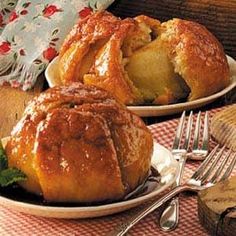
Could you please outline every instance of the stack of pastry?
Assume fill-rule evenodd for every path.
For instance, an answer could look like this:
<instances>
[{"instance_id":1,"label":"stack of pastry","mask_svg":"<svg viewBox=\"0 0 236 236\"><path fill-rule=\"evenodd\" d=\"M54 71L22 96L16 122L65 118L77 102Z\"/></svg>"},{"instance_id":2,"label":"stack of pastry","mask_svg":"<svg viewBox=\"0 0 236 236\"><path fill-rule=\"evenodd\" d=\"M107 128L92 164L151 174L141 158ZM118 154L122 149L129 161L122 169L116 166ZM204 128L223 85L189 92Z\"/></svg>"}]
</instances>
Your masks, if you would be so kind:
<instances>
[{"instance_id":1,"label":"stack of pastry","mask_svg":"<svg viewBox=\"0 0 236 236\"><path fill-rule=\"evenodd\" d=\"M97 12L78 22L67 37L59 53L58 71L61 82L64 84L76 81L80 81L85 84L91 84L105 89L111 92L122 102L128 105L142 104L146 103L161 104L168 104L177 102L183 99L188 100L193 100L210 95L226 87L229 83L229 69L226 57L222 47L215 37L203 26L193 22L179 19L175 19L162 23L155 19L145 16L139 16L135 18L127 18L122 20L107 12Z\"/></svg>"}]
</instances>

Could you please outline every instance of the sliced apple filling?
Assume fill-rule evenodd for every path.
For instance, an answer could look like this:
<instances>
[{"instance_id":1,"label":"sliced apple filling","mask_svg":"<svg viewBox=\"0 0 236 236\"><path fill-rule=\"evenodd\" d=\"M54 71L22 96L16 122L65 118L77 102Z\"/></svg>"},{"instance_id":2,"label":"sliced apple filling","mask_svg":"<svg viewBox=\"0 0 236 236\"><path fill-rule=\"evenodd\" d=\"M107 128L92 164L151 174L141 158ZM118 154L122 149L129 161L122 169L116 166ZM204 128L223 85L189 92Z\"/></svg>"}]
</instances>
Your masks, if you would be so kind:
<instances>
[{"instance_id":1,"label":"sliced apple filling","mask_svg":"<svg viewBox=\"0 0 236 236\"><path fill-rule=\"evenodd\" d=\"M165 47L160 39L158 38L147 45L136 51L129 58L128 62L125 67L129 77L132 81L134 85L140 92L143 98L146 103L165 104L173 103L179 100L188 96L190 90L184 80L175 72L174 67L169 58Z\"/></svg>"},{"instance_id":2,"label":"sliced apple filling","mask_svg":"<svg viewBox=\"0 0 236 236\"><path fill-rule=\"evenodd\" d=\"M129 61L130 57L138 50L149 44L152 40L154 29L153 31L153 26L160 25L160 22L156 20L153 20L152 25L144 21L141 16L138 20L130 20L132 19L123 20L118 29L114 33L106 44L97 52L93 65L89 71L89 73L85 74L83 79L84 83L97 86L105 89L111 92L122 102L126 104L141 104L145 102L144 98L141 92L135 85L133 81L129 77L129 73L125 70L126 65Z\"/></svg>"},{"instance_id":3,"label":"sliced apple filling","mask_svg":"<svg viewBox=\"0 0 236 236\"><path fill-rule=\"evenodd\" d=\"M105 89L111 92L122 102L128 105L133 104L151 103L158 104L170 104L188 96L189 90L183 79L179 75L175 73L173 65L168 57L165 47L162 42L158 37L158 29L160 22L144 16L140 16L135 19L134 26L121 25L118 31L113 34L108 42L100 49L95 57L93 65L89 71L89 73L84 75L83 83L94 85Z\"/></svg>"}]
</instances>

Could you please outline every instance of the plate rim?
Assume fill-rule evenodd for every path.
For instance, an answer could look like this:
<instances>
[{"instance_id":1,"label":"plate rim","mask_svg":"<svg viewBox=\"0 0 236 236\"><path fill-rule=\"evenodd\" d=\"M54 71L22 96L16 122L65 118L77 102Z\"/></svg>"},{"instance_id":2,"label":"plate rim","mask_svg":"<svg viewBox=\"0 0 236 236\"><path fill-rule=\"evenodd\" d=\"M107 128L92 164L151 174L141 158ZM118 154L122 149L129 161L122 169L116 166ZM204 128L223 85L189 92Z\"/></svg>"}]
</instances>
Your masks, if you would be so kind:
<instances>
[{"instance_id":1,"label":"plate rim","mask_svg":"<svg viewBox=\"0 0 236 236\"><path fill-rule=\"evenodd\" d=\"M215 99L219 98L219 97L224 95L235 87L236 87L236 76L232 76L231 78L231 82L227 87L220 91L216 93L209 96L197 99L192 101L188 101L186 102L173 104L165 105L161 105L157 106L153 105L148 106L126 106L131 110L135 110L136 107L139 107L137 108L143 110L146 108L155 108L163 110L164 109L162 108L167 109L167 105L169 110L169 108L174 108L178 107L179 108L183 106L193 105L197 105L199 103L204 102L208 100Z\"/></svg>"},{"instance_id":2,"label":"plate rim","mask_svg":"<svg viewBox=\"0 0 236 236\"><path fill-rule=\"evenodd\" d=\"M112 214L127 210L134 207L142 204L152 199L161 193L172 185L175 180L177 175L179 172L179 164L174 158L171 152L166 148L162 145L154 141L154 146L160 149L166 153L169 159L170 163L169 168L175 166L175 174L173 178L166 184L165 184L158 189L151 192L143 196L138 197L130 200L112 203L103 205L95 206L78 206L74 207L48 206L40 205L14 200L0 195L0 204L11 209L16 210L20 212L26 212L21 210L22 209L29 211L30 210L36 210L42 212L39 214L31 213L31 215L43 216L49 218L51 217L56 218L78 218L76 219L83 218L89 218L97 216L92 216L78 217L80 216L72 217L55 217L55 213L61 213L62 211L65 213L81 213L86 211L88 213L95 213L99 211L103 211L111 209L115 209L114 213L103 214L98 216L103 216ZM50 214L50 212L54 213L53 216L48 216L42 215L44 211ZM21 209L17 209L19 206ZM124 209L121 208L128 207ZM119 212L119 208L121 209Z\"/></svg>"},{"instance_id":3,"label":"plate rim","mask_svg":"<svg viewBox=\"0 0 236 236\"><path fill-rule=\"evenodd\" d=\"M236 87L236 60L230 56L226 55L229 66L234 66L233 70L233 74L230 75L230 84L225 88L218 92L206 97L201 98L191 101L187 101L185 102L166 105L143 105L131 106L127 106L128 109L133 112L142 117L146 117L161 116L170 115L182 112L184 110L188 110L193 108L197 108L203 106L212 102L218 98L224 95ZM55 86L54 84L57 79L50 79L50 73L53 73L53 66L57 63L58 57L57 55L51 62L50 62L45 71L45 76L47 81L49 85L49 87L51 87Z\"/></svg>"}]
</instances>

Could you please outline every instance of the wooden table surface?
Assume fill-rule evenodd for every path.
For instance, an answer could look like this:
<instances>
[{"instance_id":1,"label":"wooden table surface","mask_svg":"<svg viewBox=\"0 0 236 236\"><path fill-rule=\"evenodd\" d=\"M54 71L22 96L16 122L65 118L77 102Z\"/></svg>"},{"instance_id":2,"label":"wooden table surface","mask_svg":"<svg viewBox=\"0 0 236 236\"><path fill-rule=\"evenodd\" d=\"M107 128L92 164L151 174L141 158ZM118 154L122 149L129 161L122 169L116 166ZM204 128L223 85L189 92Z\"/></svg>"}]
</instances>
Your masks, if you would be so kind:
<instances>
[{"instance_id":1,"label":"wooden table surface","mask_svg":"<svg viewBox=\"0 0 236 236\"><path fill-rule=\"evenodd\" d=\"M41 75L38 79L38 80L33 90L25 92L19 89L15 89L7 86L0 86L0 138L2 138L10 135L10 133L13 127L21 117L25 108L28 103L33 97L38 95L43 89L43 87L45 79L43 75Z\"/></svg>"}]
</instances>

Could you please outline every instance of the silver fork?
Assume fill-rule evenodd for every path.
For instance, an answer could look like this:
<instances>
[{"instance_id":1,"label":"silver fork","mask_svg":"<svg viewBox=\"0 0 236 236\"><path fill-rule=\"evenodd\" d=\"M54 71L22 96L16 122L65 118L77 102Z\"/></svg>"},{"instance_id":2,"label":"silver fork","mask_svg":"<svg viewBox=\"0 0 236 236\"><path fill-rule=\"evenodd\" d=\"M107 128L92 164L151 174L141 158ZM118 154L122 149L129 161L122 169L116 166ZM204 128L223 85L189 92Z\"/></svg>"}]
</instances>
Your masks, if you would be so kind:
<instances>
[{"instance_id":1,"label":"silver fork","mask_svg":"<svg viewBox=\"0 0 236 236\"><path fill-rule=\"evenodd\" d=\"M189 147L193 122L193 112L191 111L188 119L185 133L184 142L181 146L181 142L183 134L185 119L186 121L185 114L184 110L180 119L179 124L177 128L175 138L173 143L172 152L173 156L174 154L175 159L179 160L180 167L180 171L173 186L175 187L180 185L186 160L189 153L193 159L203 159L207 156L208 152L209 134L209 127L208 122L209 124L208 112L205 113L204 122L202 142L202 145L200 145L201 116L201 112L198 113L195 128L193 139L193 143L192 152L189 151L190 147ZM164 210L161 215L159 223L161 229L165 231L169 231L175 229L178 224L179 220L179 198L175 196Z\"/></svg>"},{"instance_id":2,"label":"silver fork","mask_svg":"<svg viewBox=\"0 0 236 236\"><path fill-rule=\"evenodd\" d=\"M227 179L231 174L236 163L236 153L229 149L224 156L225 147L221 148L218 153L217 150L220 145L217 145L201 164L191 177L186 183L176 187L168 193L147 207L146 207L129 220L115 228L109 235L121 236L128 232L131 228L147 215L152 212L172 198L178 194L182 192L187 191L197 192L204 189L209 187L220 181Z\"/></svg>"}]
</instances>

